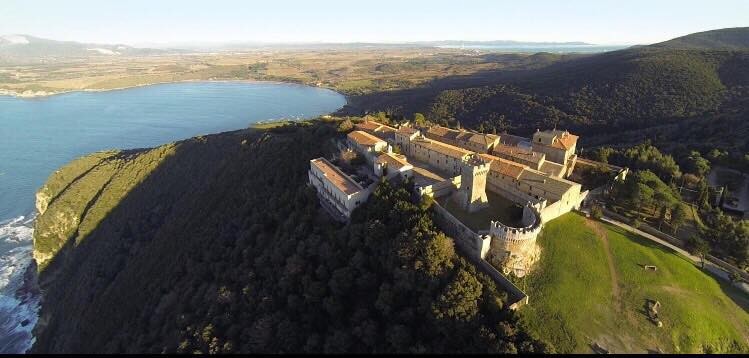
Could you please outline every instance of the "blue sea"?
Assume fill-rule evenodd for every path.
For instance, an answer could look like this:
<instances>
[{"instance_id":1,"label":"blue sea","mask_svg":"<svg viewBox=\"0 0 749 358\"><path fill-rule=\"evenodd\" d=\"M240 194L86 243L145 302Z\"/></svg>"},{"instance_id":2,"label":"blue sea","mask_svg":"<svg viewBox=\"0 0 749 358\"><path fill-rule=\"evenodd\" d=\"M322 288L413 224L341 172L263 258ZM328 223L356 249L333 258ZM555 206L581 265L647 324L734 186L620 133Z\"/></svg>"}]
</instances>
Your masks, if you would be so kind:
<instances>
[{"instance_id":1,"label":"blue sea","mask_svg":"<svg viewBox=\"0 0 749 358\"><path fill-rule=\"evenodd\" d=\"M164 84L101 92L75 92L47 97L28 99L0 95L0 353L23 353L33 342L31 331L36 322L39 305L39 295L21 290L24 274L31 260L35 193L53 171L75 158L96 151L115 148L121 149L150 147L198 135L245 128L259 121L310 118L335 111L346 104L345 97L333 91L300 85L262 82L187 82L171 84Z\"/></svg>"}]
</instances>

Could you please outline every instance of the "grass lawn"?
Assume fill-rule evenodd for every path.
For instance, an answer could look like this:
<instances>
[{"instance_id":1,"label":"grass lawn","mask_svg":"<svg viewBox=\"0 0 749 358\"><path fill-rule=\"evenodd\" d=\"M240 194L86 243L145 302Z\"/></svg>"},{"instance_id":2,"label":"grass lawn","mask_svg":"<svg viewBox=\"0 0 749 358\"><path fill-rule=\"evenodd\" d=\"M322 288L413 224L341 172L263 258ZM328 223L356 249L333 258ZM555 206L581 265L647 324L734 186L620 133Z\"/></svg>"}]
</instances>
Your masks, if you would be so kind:
<instances>
[{"instance_id":1,"label":"grass lawn","mask_svg":"<svg viewBox=\"0 0 749 358\"><path fill-rule=\"evenodd\" d=\"M535 271L519 282L530 296L530 304L520 309L521 319L539 337L552 343L559 352L591 352L590 344L596 342L613 352L644 352L661 350L665 352L749 352L749 314L745 309L749 298L703 272L687 259L667 248L613 226L590 220L572 212L547 224L539 240L543 255ZM661 304L659 315L664 327L659 328L649 321L645 313L645 299L658 300ZM645 271L641 265L657 265L658 271Z\"/></svg>"},{"instance_id":2,"label":"grass lawn","mask_svg":"<svg viewBox=\"0 0 749 358\"><path fill-rule=\"evenodd\" d=\"M296 122L292 120L277 120L275 121L268 121L260 123L255 123L251 124L251 127L257 129L269 129L283 126L289 124Z\"/></svg>"}]
</instances>

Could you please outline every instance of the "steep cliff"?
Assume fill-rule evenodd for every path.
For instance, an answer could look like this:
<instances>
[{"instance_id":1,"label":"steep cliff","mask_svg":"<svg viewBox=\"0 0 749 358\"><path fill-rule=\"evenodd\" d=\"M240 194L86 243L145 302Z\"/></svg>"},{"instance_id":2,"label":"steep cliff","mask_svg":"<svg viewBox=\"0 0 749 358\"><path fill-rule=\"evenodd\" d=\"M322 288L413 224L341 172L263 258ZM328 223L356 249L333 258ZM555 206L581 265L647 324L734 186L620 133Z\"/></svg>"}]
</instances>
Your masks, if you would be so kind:
<instances>
[{"instance_id":1,"label":"steep cliff","mask_svg":"<svg viewBox=\"0 0 749 358\"><path fill-rule=\"evenodd\" d=\"M44 270L49 262L66 245L77 246L119 202L123 198L161 163L174 153L175 145L171 144L149 150L120 152L112 151L96 153L77 159L54 173L36 195L36 206L39 215L35 224L34 249L33 255L40 271Z\"/></svg>"},{"instance_id":2,"label":"steep cliff","mask_svg":"<svg viewBox=\"0 0 749 358\"><path fill-rule=\"evenodd\" d=\"M434 228L428 208L412 204L406 189L382 185L347 227L334 223L321 214L315 193L305 185L310 159L333 153L333 138L342 136L332 124L313 122L266 130L246 130L196 138L151 149L98 153L76 160L53 174L38 195L39 218L36 224L34 256L39 260L43 302L33 352L83 353L96 352L201 352L206 353L277 352L539 352L551 349L527 335L513 314L504 308L505 296L492 282L455 254L450 240Z\"/></svg>"}]
</instances>

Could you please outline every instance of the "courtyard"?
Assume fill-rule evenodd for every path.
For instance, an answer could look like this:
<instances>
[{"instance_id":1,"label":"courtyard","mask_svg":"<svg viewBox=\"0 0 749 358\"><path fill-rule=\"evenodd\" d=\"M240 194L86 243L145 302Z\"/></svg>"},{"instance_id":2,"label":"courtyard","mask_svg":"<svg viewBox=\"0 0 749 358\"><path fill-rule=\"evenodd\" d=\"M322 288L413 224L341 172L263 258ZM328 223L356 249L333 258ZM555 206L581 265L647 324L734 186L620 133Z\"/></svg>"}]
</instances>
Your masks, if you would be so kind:
<instances>
[{"instance_id":1,"label":"courtyard","mask_svg":"<svg viewBox=\"0 0 749 358\"><path fill-rule=\"evenodd\" d=\"M510 200L490 191L487 191L489 206L479 211L472 213L466 211L448 195L436 199L438 203L464 224L475 232L482 230L489 230L490 225L490 221L499 221L506 225L518 227L521 223L523 208Z\"/></svg>"}]
</instances>

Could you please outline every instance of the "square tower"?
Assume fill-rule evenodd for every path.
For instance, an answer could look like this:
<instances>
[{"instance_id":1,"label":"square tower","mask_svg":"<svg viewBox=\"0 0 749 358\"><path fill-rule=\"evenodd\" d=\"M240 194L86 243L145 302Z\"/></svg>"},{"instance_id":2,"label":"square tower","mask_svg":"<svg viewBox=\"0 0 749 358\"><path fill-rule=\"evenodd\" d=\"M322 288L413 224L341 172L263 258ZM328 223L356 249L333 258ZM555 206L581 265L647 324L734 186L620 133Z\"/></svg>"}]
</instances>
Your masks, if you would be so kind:
<instances>
[{"instance_id":1,"label":"square tower","mask_svg":"<svg viewBox=\"0 0 749 358\"><path fill-rule=\"evenodd\" d=\"M459 190L456 193L456 198L461 206L468 212L475 212L488 207L488 200L486 192L486 186L487 178L490 168L490 164L476 154L473 154L463 159L461 169L461 182Z\"/></svg>"}]
</instances>

